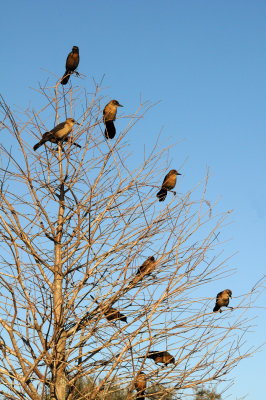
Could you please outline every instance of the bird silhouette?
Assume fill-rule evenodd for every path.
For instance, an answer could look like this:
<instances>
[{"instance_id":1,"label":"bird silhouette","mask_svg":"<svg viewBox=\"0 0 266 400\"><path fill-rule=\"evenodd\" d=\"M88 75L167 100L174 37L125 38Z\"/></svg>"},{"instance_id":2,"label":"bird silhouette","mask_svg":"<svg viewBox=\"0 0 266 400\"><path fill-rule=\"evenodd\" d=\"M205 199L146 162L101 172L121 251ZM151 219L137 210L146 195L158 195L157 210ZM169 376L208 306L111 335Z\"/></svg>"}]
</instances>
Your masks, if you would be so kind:
<instances>
[{"instance_id":1,"label":"bird silhouette","mask_svg":"<svg viewBox=\"0 0 266 400\"><path fill-rule=\"evenodd\" d=\"M67 141L69 140L68 136L71 132L74 124L78 124L79 125L78 121L77 123L73 118L68 118L66 121L59 124L49 131L44 133L41 140L36 144L35 144L33 148L35 151L41 146L48 141L55 143ZM71 143L78 147L82 147L76 143Z\"/></svg>"},{"instance_id":2,"label":"bird silhouette","mask_svg":"<svg viewBox=\"0 0 266 400\"><path fill-rule=\"evenodd\" d=\"M66 61L66 70L61 80L61 84L65 86L68 82L71 74L75 71L78 66L80 58L79 57L79 49L77 46L73 46L72 50L68 55Z\"/></svg>"},{"instance_id":3,"label":"bird silhouette","mask_svg":"<svg viewBox=\"0 0 266 400\"><path fill-rule=\"evenodd\" d=\"M116 320L120 320L127 323L127 317L118 310L110 306L108 307L109 306L105 307L104 314L107 320L110 321ZM97 300L91 295L89 296L100 306L101 308L101 306Z\"/></svg>"},{"instance_id":4,"label":"bird silhouette","mask_svg":"<svg viewBox=\"0 0 266 400\"><path fill-rule=\"evenodd\" d=\"M118 107L124 107L116 100L111 100L105 107L103 111L103 121L105 125L105 137L111 139L113 139L116 133L114 122L116 120L117 108Z\"/></svg>"},{"instance_id":5,"label":"bird silhouette","mask_svg":"<svg viewBox=\"0 0 266 400\"><path fill-rule=\"evenodd\" d=\"M116 309L111 307L106 311L103 313L108 321L119 320L127 323L127 317L119 311Z\"/></svg>"},{"instance_id":6,"label":"bird silhouette","mask_svg":"<svg viewBox=\"0 0 266 400\"><path fill-rule=\"evenodd\" d=\"M156 264L154 256L149 256L144 262L138 269L136 275L141 275L143 276L151 272L154 268Z\"/></svg>"},{"instance_id":7,"label":"bird silhouette","mask_svg":"<svg viewBox=\"0 0 266 400\"><path fill-rule=\"evenodd\" d=\"M229 304L229 298L233 297L232 296L232 291L229 289L227 289L220 292L217 294L215 308L214 306L213 312L218 312L218 311L222 312L221 307L228 307ZM229 308L233 309L234 308L230 307Z\"/></svg>"},{"instance_id":8,"label":"bird silhouette","mask_svg":"<svg viewBox=\"0 0 266 400\"><path fill-rule=\"evenodd\" d=\"M155 363L162 363L166 365L166 366L171 363L174 364L175 364L175 358L167 351L149 351L146 357L154 360ZM140 357L143 358L145 357Z\"/></svg>"},{"instance_id":9,"label":"bird silhouette","mask_svg":"<svg viewBox=\"0 0 266 400\"><path fill-rule=\"evenodd\" d=\"M138 269L134 277L130 280L129 284L136 284L142 280L145 276L151 274L155 267L156 263L154 256L149 256L144 262Z\"/></svg>"},{"instance_id":10,"label":"bird silhouette","mask_svg":"<svg viewBox=\"0 0 266 400\"><path fill-rule=\"evenodd\" d=\"M160 190L157 194L156 196L158 197L160 202L165 200L165 199L167 195L167 191L171 190L175 187L176 183L176 179L177 175L182 175L179 173L173 169L172 171L171 169L165 177L162 185ZM172 192L175 194L176 196L176 192Z\"/></svg>"}]
</instances>

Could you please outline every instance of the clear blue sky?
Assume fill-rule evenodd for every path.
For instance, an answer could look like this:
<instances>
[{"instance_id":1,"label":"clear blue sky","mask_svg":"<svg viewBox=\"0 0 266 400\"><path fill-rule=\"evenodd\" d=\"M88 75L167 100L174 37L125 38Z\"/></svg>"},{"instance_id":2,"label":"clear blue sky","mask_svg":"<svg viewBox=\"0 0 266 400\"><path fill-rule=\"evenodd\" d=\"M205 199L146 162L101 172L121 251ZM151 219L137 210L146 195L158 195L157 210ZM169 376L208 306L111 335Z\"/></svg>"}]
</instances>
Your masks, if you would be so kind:
<instances>
[{"instance_id":1,"label":"clear blue sky","mask_svg":"<svg viewBox=\"0 0 266 400\"><path fill-rule=\"evenodd\" d=\"M123 112L130 114L136 110L140 95L154 102L161 100L134 131L136 141L132 140L132 149L137 159L139 138L145 137L147 144L152 142L162 128L162 138L175 142L183 140L172 153L173 166L178 168L186 160L182 173L187 187L193 187L205 174L208 165L213 173L208 190L209 199L213 200L222 195L219 207L223 210L234 210L233 223L225 231L225 235L232 240L225 245L227 254L238 252L231 265L239 270L225 286L231 288L234 296L247 291L265 274L266 236L266 192L265 77L265 24L266 2L262 0L182 0L119 0L33 1L9 0L1 4L1 92L9 104L25 108L29 105L37 110L40 105L38 95L29 87L38 87L38 82L44 83L47 77L47 70L59 75L63 74L66 56L74 44L79 46L81 58L79 71L88 77L82 83L87 89L92 88L92 77L98 82L105 73L104 85L110 97L118 99L124 106ZM243 362L232 373L236 383L227 393L230 400L236 399L247 394L247 400L263 399L266 391L265 374L265 350ZM258 316L254 330L248 337L249 345L261 344L266 336L265 309L253 310ZM258 306L266 301L265 294L259 299ZM224 288L217 283L217 292Z\"/></svg>"}]
</instances>

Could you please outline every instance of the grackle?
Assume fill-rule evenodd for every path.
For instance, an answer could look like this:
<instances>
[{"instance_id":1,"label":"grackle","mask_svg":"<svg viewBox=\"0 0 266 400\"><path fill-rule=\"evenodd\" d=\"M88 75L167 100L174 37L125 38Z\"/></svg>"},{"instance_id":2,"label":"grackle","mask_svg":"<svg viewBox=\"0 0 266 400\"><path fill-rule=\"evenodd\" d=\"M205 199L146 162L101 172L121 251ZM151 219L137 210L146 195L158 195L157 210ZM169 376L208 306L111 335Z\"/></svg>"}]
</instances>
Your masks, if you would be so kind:
<instances>
[{"instance_id":1,"label":"grackle","mask_svg":"<svg viewBox=\"0 0 266 400\"><path fill-rule=\"evenodd\" d=\"M78 66L79 62L79 49L77 46L73 46L72 50L68 55L66 62L66 70L61 80L61 84L64 85L66 85L67 84L71 74L75 71Z\"/></svg>"},{"instance_id":2,"label":"grackle","mask_svg":"<svg viewBox=\"0 0 266 400\"><path fill-rule=\"evenodd\" d=\"M153 359L156 364L158 363L162 363L166 365L166 366L170 363L176 364L175 363L175 358L167 351L149 351L147 357L148 358Z\"/></svg>"},{"instance_id":3,"label":"grackle","mask_svg":"<svg viewBox=\"0 0 266 400\"><path fill-rule=\"evenodd\" d=\"M103 121L105 125L105 137L111 139L113 139L116 133L114 122L112 122L116 120L117 108L118 107L124 107L116 100L111 100L105 107L103 111Z\"/></svg>"},{"instance_id":4,"label":"grackle","mask_svg":"<svg viewBox=\"0 0 266 400\"><path fill-rule=\"evenodd\" d=\"M147 257L149 258L145 260L143 264L139 267L137 272L136 275L142 275L142 276L152 272L151 271L154 269L156 263L155 260L154 256Z\"/></svg>"},{"instance_id":5,"label":"grackle","mask_svg":"<svg viewBox=\"0 0 266 400\"><path fill-rule=\"evenodd\" d=\"M218 311L222 312L221 307L226 306L224 307L228 307L229 304L229 298L233 297L232 296L232 291L228 289L227 289L223 291L218 293L216 298L216 302L215 306L213 310L213 312L218 312ZM229 308L233 309L234 308L230 307Z\"/></svg>"},{"instance_id":6,"label":"grackle","mask_svg":"<svg viewBox=\"0 0 266 400\"><path fill-rule=\"evenodd\" d=\"M119 320L127 323L127 317L119 311L116 309L111 307L106 311L104 313L105 316L108 321Z\"/></svg>"},{"instance_id":7,"label":"grackle","mask_svg":"<svg viewBox=\"0 0 266 400\"><path fill-rule=\"evenodd\" d=\"M137 394L136 399L139 400L144 400L145 398L146 381L147 381L145 373L141 371L138 375L136 379L135 380L135 389L137 390Z\"/></svg>"},{"instance_id":8,"label":"grackle","mask_svg":"<svg viewBox=\"0 0 266 400\"><path fill-rule=\"evenodd\" d=\"M182 175L179 173L173 169L174 170L170 170L168 174L165 177L162 185L160 190L157 194L157 198L158 197L160 202L165 200L165 199L167 195L167 191L171 190L175 187L176 183L176 179L177 175ZM176 195L176 192L173 193Z\"/></svg>"},{"instance_id":9,"label":"grackle","mask_svg":"<svg viewBox=\"0 0 266 400\"><path fill-rule=\"evenodd\" d=\"M63 122L56 126L50 131L44 133L41 140L36 144L35 144L33 148L35 151L41 146L48 141L55 143L67 141L69 140L68 136L71 132L74 124L80 124L77 122L72 118L69 118L64 122ZM71 143L78 147L82 147L76 143Z\"/></svg>"}]
</instances>

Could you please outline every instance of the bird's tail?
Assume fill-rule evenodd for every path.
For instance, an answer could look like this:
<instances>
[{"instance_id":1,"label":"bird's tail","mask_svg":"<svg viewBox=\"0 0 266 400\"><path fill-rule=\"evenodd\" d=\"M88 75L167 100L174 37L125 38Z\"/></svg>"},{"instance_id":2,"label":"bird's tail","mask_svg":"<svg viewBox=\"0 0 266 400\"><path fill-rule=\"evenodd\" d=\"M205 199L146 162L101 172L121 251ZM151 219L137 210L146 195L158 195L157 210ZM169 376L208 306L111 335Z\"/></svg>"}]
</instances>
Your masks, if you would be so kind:
<instances>
[{"instance_id":1,"label":"bird's tail","mask_svg":"<svg viewBox=\"0 0 266 400\"><path fill-rule=\"evenodd\" d=\"M40 146L41 146L45 143L46 143L47 140L41 139L43 140L41 140L36 144L35 144L33 148L35 152Z\"/></svg>"},{"instance_id":2,"label":"bird's tail","mask_svg":"<svg viewBox=\"0 0 266 400\"><path fill-rule=\"evenodd\" d=\"M158 192L156 196L157 196L160 202L165 200L165 199L167 195L167 189L166 189L162 187L159 192Z\"/></svg>"},{"instance_id":3,"label":"bird's tail","mask_svg":"<svg viewBox=\"0 0 266 400\"><path fill-rule=\"evenodd\" d=\"M40 146L41 146L48 141L52 139L52 134L49 132L45 132L43 135L42 139L36 144L35 144L33 148L35 152Z\"/></svg>"},{"instance_id":4,"label":"bird's tail","mask_svg":"<svg viewBox=\"0 0 266 400\"><path fill-rule=\"evenodd\" d=\"M79 148L82 148L82 146L81 146L75 142L72 143L72 144Z\"/></svg>"},{"instance_id":5,"label":"bird's tail","mask_svg":"<svg viewBox=\"0 0 266 400\"><path fill-rule=\"evenodd\" d=\"M218 312L220 310L220 306L216 304L214 308L213 307L213 312Z\"/></svg>"},{"instance_id":6,"label":"bird's tail","mask_svg":"<svg viewBox=\"0 0 266 400\"><path fill-rule=\"evenodd\" d=\"M83 147L81 146L77 143L72 141L70 137L67 136L63 141L64 142L70 143L70 145L74 145L79 148Z\"/></svg>"},{"instance_id":7,"label":"bird's tail","mask_svg":"<svg viewBox=\"0 0 266 400\"><path fill-rule=\"evenodd\" d=\"M33 150L35 151L43 144L41 140L40 142L39 142L33 146Z\"/></svg>"},{"instance_id":8,"label":"bird's tail","mask_svg":"<svg viewBox=\"0 0 266 400\"><path fill-rule=\"evenodd\" d=\"M143 390L137 393L137 395L136 400L145 400L145 395L144 397L145 393L145 390Z\"/></svg>"},{"instance_id":9,"label":"bird's tail","mask_svg":"<svg viewBox=\"0 0 266 400\"><path fill-rule=\"evenodd\" d=\"M64 85L66 85L68 83L70 76L70 71L66 70L64 75L63 76L61 80L61 84Z\"/></svg>"},{"instance_id":10,"label":"bird's tail","mask_svg":"<svg viewBox=\"0 0 266 400\"><path fill-rule=\"evenodd\" d=\"M108 140L109 137L109 139L113 139L116 133L115 125L114 125L113 121L106 121L105 124L105 136Z\"/></svg>"}]
</instances>

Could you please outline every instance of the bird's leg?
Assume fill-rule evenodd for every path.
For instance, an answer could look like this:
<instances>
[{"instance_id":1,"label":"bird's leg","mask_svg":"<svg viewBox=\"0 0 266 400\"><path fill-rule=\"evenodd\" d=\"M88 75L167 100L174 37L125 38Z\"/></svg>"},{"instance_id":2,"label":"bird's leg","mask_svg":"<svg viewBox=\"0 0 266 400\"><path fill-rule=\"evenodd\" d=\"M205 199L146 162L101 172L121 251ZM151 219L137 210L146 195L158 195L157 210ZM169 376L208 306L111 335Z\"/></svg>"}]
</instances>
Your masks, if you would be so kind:
<instances>
[{"instance_id":1,"label":"bird's leg","mask_svg":"<svg viewBox=\"0 0 266 400\"><path fill-rule=\"evenodd\" d=\"M79 72L75 71L74 71L77 76L80 76Z\"/></svg>"},{"instance_id":2,"label":"bird's leg","mask_svg":"<svg viewBox=\"0 0 266 400\"><path fill-rule=\"evenodd\" d=\"M81 146L75 142L70 143L76 146L76 147L81 148Z\"/></svg>"},{"instance_id":3,"label":"bird's leg","mask_svg":"<svg viewBox=\"0 0 266 400\"><path fill-rule=\"evenodd\" d=\"M64 154L65 152L63 145L62 147L61 145L61 149ZM57 151L59 151L59 144L57 147Z\"/></svg>"},{"instance_id":4,"label":"bird's leg","mask_svg":"<svg viewBox=\"0 0 266 400\"><path fill-rule=\"evenodd\" d=\"M170 192L174 194L175 197L176 195L176 191L171 190L167 190Z\"/></svg>"}]
</instances>

